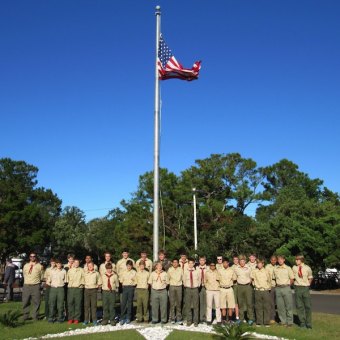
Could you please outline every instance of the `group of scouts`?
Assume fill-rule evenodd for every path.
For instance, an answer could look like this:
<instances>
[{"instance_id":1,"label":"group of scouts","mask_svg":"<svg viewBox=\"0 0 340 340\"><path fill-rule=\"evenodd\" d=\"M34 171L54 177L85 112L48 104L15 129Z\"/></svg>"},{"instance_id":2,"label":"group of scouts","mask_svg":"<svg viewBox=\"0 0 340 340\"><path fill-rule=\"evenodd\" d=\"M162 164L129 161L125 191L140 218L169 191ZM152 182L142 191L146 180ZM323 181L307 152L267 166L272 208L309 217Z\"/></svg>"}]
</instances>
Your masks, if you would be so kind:
<instances>
[{"instance_id":1,"label":"group of scouts","mask_svg":"<svg viewBox=\"0 0 340 340\"><path fill-rule=\"evenodd\" d=\"M184 254L170 261L166 258L164 250L159 252L158 260L155 264L147 257L147 253L143 251L136 262L130 258L128 250L123 250L121 259L115 264L109 251L104 254L105 261L98 267L93 262L91 256L86 256L84 265L80 267L80 261L70 253L67 264L63 265L59 260L51 259L49 267L45 270L38 261L35 253L30 253L30 261L23 267L24 283L22 297L23 301L24 319L28 319L31 299L34 305L33 318L37 319L40 302L40 283L45 282L45 309L46 319L50 322L63 322L66 316L69 324L77 324L82 320L84 325L91 323L97 326L97 293L100 288L102 292L103 316L101 325L116 325L116 294L120 294L120 324L130 324L133 314L133 301L136 293L137 306L136 321L155 324L168 322L182 324L185 320L187 325L203 323L211 324L213 320L213 308L217 324L248 322L251 326L255 321L258 326L276 324L276 307L280 325L289 327L293 325L293 298L291 286L294 286L296 305L300 328L312 328L311 317L311 302L309 288L313 278L311 268L304 263L304 258L301 254L295 257L296 266L291 267L285 264L285 256L272 256L269 264L265 265L264 259L257 259L255 255L250 255L248 259L242 255L233 257L231 264L227 258L220 256L207 264L206 256L199 256L198 263ZM151 309L151 318L148 316Z\"/></svg>"}]
</instances>

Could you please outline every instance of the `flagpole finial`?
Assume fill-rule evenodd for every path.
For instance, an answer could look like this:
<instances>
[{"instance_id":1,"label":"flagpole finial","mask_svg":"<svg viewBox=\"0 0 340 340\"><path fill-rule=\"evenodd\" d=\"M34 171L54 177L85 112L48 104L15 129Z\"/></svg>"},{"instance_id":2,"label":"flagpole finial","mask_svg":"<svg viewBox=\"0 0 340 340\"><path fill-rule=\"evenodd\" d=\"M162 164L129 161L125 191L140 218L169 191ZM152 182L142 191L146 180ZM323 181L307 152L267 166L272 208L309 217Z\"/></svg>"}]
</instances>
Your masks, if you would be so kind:
<instances>
[{"instance_id":1,"label":"flagpole finial","mask_svg":"<svg viewBox=\"0 0 340 340\"><path fill-rule=\"evenodd\" d=\"M158 4L155 8L156 12L155 14L157 15L160 14L161 10L161 8Z\"/></svg>"}]
</instances>

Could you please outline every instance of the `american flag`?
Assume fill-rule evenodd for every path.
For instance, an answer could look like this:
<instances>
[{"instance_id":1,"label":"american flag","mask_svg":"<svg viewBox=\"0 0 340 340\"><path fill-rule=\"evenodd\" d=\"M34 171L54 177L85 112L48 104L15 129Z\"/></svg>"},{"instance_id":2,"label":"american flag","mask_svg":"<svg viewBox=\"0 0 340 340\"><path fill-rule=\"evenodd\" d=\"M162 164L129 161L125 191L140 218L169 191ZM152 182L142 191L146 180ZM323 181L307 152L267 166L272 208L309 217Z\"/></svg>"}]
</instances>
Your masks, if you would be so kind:
<instances>
[{"instance_id":1,"label":"american flag","mask_svg":"<svg viewBox=\"0 0 340 340\"><path fill-rule=\"evenodd\" d=\"M160 37L158 55L158 67L159 79L163 80L175 78L190 81L198 79L199 73L201 66L201 61L196 61L191 69L186 69L178 62L165 42L161 34Z\"/></svg>"}]
</instances>

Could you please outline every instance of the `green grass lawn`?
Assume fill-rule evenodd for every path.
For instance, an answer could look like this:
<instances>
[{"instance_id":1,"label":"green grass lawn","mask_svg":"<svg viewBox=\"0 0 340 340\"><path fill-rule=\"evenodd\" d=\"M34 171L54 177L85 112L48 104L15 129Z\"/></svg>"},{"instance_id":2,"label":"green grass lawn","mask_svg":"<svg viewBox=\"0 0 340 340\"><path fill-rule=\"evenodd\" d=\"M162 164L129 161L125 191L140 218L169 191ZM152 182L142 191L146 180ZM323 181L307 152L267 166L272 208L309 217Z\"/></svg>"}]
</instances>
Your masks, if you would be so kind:
<instances>
[{"instance_id":1,"label":"green grass lawn","mask_svg":"<svg viewBox=\"0 0 340 340\"><path fill-rule=\"evenodd\" d=\"M278 336L284 338L301 340L306 339L321 339L325 340L334 339L340 339L340 315L313 313L313 330L304 330L300 329L296 326L288 329L280 326L271 326L270 328L260 327L253 328L258 333ZM61 333L71 329L84 328L84 325L69 325L65 322L61 324L51 324L43 320L37 322L27 321L25 324L21 323L17 328L7 328L0 324L0 339L21 339L31 337L39 337L51 333ZM144 338L136 331L130 329L125 331L121 331L84 335L73 336L72 339L96 339L100 340L111 339L123 339L131 340ZM180 340L184 338L187 340L210 340L218 338L212 334L208 334L193 332L183 332L175 330L166 338L169 340ZM12 303L4 303L0 304L0 313L15 309L21 310L21 302L14 302Z\"/></svg>"}]
</instances>

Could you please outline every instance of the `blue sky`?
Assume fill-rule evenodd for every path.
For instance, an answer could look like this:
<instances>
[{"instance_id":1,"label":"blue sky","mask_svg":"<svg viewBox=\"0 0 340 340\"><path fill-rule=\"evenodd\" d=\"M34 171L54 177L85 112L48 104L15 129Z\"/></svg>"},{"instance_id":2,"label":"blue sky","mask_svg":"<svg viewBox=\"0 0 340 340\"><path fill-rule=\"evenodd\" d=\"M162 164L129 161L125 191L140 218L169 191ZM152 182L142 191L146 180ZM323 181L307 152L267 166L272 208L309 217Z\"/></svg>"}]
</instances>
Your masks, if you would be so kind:
<instances>
[{"instance_id":1,"label":"blue sky","mask_svg":"<svg viewBox=\"0 0 340 340\"><path fill-rule=\"evenodd\" d=\"M36 165L39 169L39 185L52 189L63 201L63 205L74 205L85 211L88 219L103 216L136 189L139 175L153 168L153 146L155 5L162 6L162 32L167 43L178 60L190 68L195 60L203 60L200 80L190 83L177 80L162 81L162 122L161 165L178 174L199 159L214 153L240 152L242 156L252 158L261 166L272 164L285 157L293 161L312 177L320 177L331 190L340 192L340 162L339 158L340 134L340 1L274 1L268 0L220 1L171 1L49 0L21 1L13 0L0 3L0 114L1 118L0 157L9 157Z\"/></svg>"}]
</instances>

